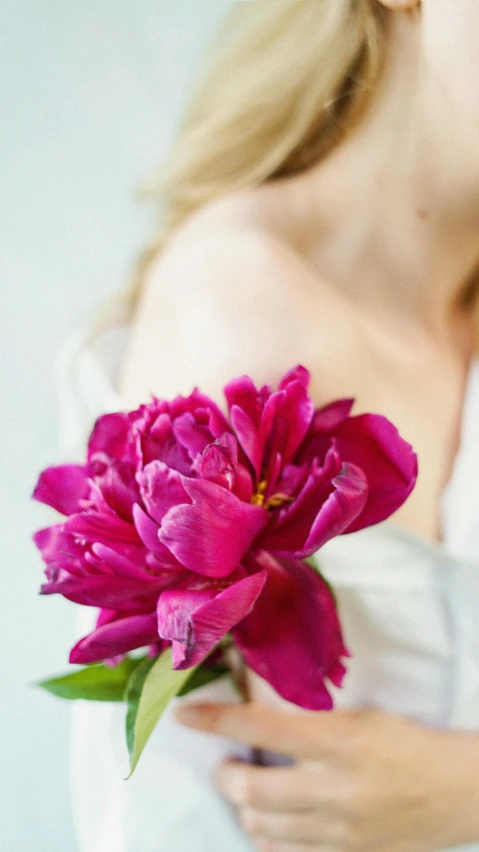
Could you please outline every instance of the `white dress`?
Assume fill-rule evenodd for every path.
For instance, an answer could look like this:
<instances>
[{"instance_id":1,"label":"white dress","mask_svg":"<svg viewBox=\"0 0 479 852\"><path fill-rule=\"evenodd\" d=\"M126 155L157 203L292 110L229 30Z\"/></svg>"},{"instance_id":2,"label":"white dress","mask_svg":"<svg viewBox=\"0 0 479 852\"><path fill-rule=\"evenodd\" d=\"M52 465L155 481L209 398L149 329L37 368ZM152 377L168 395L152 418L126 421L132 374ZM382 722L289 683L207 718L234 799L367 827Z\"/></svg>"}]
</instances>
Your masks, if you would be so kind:
<instances>
[{"instance_id":1,"label":"white dress","mask_svg":"<svg viewBox=\"0 0 479 852\"><path fill-rule=\"evenodd\" d=\"M334 690L337 706L372 705L436 726L479 731L479 358L472 362L464 405L460 446L441 506L444 544L436 545L387 521L361 531L334 539L319 551L316 558L336 591L347 644L353 650L343 688ZM174 721L170 707L157 726L132 778L127 781L128 761L124 733L124 705L77 701L72 704L71 773L72 799L79 852L251 852L253 848L235 819L234 811L212 787L211 772L226 753L246 754L240 744L185 728ZM58 374L62 415L62 453L66 461L83 458L87 436L96 415L123 408L115 390L117 372L128 329L120 327L100 337L95 344L86 345L82 333L70 339L60 355ZM181 700L238 700L227 680L223 679ZM90 631L92 611L78 607L78 636ZM479 842L460 848L462 852L479 852Z\"/></svg>"}]
</instances>

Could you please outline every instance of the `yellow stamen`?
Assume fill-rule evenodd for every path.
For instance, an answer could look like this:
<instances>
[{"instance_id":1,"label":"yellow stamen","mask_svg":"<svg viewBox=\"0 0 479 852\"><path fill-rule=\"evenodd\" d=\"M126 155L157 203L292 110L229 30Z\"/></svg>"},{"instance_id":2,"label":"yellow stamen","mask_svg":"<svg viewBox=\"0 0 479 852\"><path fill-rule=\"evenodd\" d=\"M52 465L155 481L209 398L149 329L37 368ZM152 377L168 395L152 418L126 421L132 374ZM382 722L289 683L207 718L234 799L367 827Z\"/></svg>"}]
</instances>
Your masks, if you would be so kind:
<instances>
[{"instance_id":1,"label":"yellow stamen","mask_svg":"<svg viewBox=\"0 0 479 852\"><path fill-rule=\"evenodd\" d=\"M271 496L266 503L266 508L268 509L277 507L282 505L288 502L293 502L293 497L279 493L278 493Z\"/></svg>"},{"instance_id":2,"label":"yellow stamen","mask_svg":"<svg viewBox=\"0 0 479 852\"><path fill-rule=\"evenodd\" d=\"M252 504L258 505L262 506L264 503L264 494L261 494L257 492L252 496L251 501Z\"/></svg>"},{"instance_id":3,"label":"yellow stamen","mask_svg":"<svg viewBox=\"0 0 479 852\"><path fill-rule=\"evenodd\" d=\"M261 506L265 505L265 508L272 509L282 505L282 504L294 501L291 496L278 492L274 494L265 502L265 492L267 488L267 480L263 479L259 483L256 490L251 499L251 503L257 505Z\"/></svg>"},{"instance_id":4,"label":"yellow stamen","mask_svg":"<svg viewBox=\"0 0 479 852\"><path fill-rule=\"evenodd\" d=\"M251 499L251 503L262 506L264 503L264 493L267 487L267 480L261 480L257 486L257 490Z\"/></svg>"}]
</instances>

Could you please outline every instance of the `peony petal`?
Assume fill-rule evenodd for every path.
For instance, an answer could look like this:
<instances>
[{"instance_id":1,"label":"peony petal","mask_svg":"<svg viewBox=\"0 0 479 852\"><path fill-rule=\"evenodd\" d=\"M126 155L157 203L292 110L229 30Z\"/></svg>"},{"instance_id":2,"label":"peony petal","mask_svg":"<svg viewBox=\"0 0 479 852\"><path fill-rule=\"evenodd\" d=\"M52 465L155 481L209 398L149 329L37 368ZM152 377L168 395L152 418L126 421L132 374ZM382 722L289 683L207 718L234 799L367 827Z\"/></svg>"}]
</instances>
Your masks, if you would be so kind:
<instances>
[{"instance_id":1,"label":"peony petal","mask_svg":"<svg viewBox=\"0 0 479 852\"><path fill-rule=\"evenodd\" d=\"M80 510L79 501L88 495L89 487L86 466L74 464L66 464L45 469L40 475L32 496L36 500L52 507L57 511L65 515L70 515Z\"/></svg>"},{"instance_id":2,"label":"peony petal","mask_svg":"<svg viewBox=\"0 0 479 852\"><path fill-rule=\"evenodd\" d=\"M124 461L128 460L133 461L127 449L130 426L128 414L120 413L112 413L103 415L97 419L88 442L88 460L97 452L102 452L111 457Z\"/></svg>"},{"instance_id":3,"label":"peony petal","mask_svg":"<svg viewBox=\"0 0 479 852\"><path fill-rule=\"evenodd\" d=\"M260 506L244 503L227 490L211 482L184 478L184 487L193 501L193 505L181 505L173 507L164 518L159 533L160 540L171 550L182 565L199 574L212 577L225 577L234 570L256 537L268 522L268 511Z\"/></svg>"},{"instance_id":4,"label":"peony petal","mask_svg":"<svg viewBox=\"0 0 479 852\"><path fill-rule=\"evenodd\" d=\"M178 561L171 551L158 539L159 528L158 524L154 521L143 511L139 505L134 505L133 511L134 522L139 535L145 545L155 559L155 564L165 570L169 570L181 567ZM149 560L146 564L151 564Z\"/></svg>"},{"instance_id":5,"label":"peony petal","mask_svg":"<svg viewBox=\"0 0 479 852\"><path fill-rule=\"evenodd\" d=\"M265 386L258 390L250 377L246 375L242 376L235 378L226 384L223 390L228 405L228 409L231 416L233 406L242 409L252 423L256 430L259 428L262 412L266 401L272 392L270 386Z\"/></svg>"},{"instance_id":6,"label":"peony petal","mask_svg":"<svg viewBox=\"0 0 479 852\"><path fill-rule=\"evenodd\" d=\"M306 434L314 414L314 405L307 392L310 375L304 367L298 365L285 374L281 380L279 390L272 393L268 385L257 391L250 377L244 376L231 382L225 388L232 424L242 447L253 466L257 478L271 479L272 469L279 455L285 463L292 460L295 452Z\"/></svg>"},{"instance_id":7,"label":"peony petal","mask_svg":"<svg viewBox=\"0 0 479 852\"><path fill-rule=\"evenodd\" d=\"M253 467L256 477L260 477L262 458L262 445L259 439L258 431L255 425L246 412L237 405L233 405L231 412L231 421L238 440L246 455Z\"/></svg>"},{"instance_id":8,"label":"peony petal","mask_svg":"<svg viewBox=\"0 0 479 852\"><path fill-rule=\"evenodd\" d=\"M158 639L157 619L154 613L144 615L131 615L108 623L104 623L88 635L79 640L70 652L69 659L70 663L88 664L107 659L150 644Z\"/></svg>"},{"instance_id":9,"label":"peony petal","mask_svg":"<svg viewBox=\"0 0 479 852\"><path fill-rule=\"evenodd\" d=\"M139 499L139 489L135 477L135 468L131 463L110 459L103 453L97 453L92 456L90 464L95 480L95 484L99 488L106 505L124 520L131 522L132 518L132 507Z\"/></svg>"},{"instance_id":10,"label":"peony petal","mask_svg":"<svg viewBox=\"0 0 479 852\"><path fill-rule=\"evenodd\" d=\"M189 412L185 412L173 421L172 425L173 433L177 441L186 449L192 461L198 453L202 453L209 444L214 440L207 425L199 423L193 413Z\"/></svg>"},{"instance_id":11,"label":"peony petal","mask_svg":"<svg viewBox=\"0 0 479 852\"><path fill-rule=\"evenodd\" d=\"M266 401L262 413L259 431L259 445L261 453L261 476L267 480L270 487L276 471L276 477L279 473L278 462L283 463L281 448L284 443L284 437L287 432L288 424L280 416L280 410L284 399L285 391L274 392Z\"/></svg>"},{"instance_id":12,"label":"peony petal","mask_svg":"<svg viewBox=\"0 0 479 852\"><path fill-rule=\"evenodd\" d=\"M285 398L286 391L278 391L271 394L265 402L261 417L259 431L261 444L264 445L269 435L275 424L275 420L277 419ZM287 424L280 422L278 425L283 427L283 429L287 429ZM270 447L269 453L272 452Z\"/></svg>"},{"instance_id":13,"label":"peony petal","mask_svg":"<svg viewBox=\"0 0 479 852\"><path fill-rule=\"evenodd\" d=\"M237 438L231 433L225 432L205 449L203 453L197 456L191 470L201 479L212 481L230 490L241 500L250 503L253 492L253 484L252 477L246 466L248 462L238 444Z\"/></svg>"},{"instance_id":14,"label":"peony petal","mask_svg":"<svg viewBox=\"0 0 479 852\"><path fill-rule=\"evenodd\" d=\"M115 573L114 569L95 554L92 549L87 549L87 546L84 550L84 561L85 569L84 576L93 576L98 575L103 576L107 575L111 577L115 577ZM50 579L54 579L52 576Z\"/></svg>"},{"instance_id":15,"label":"peony petal","mask_svg":"<svg viewBox=\"0 0 479 852\"><path fill-rule=\"evenodd\" d=\"M163 406L159 401L155 400L142 408L142 416L134 423L133 430L135 440L137 470L142 470L147 464L156 459L163 459L165 448L170 447L174 442L172 434L171 419L166 407L166 402Z\"/></svg>"},{"instance_id":16,"label":"peony petal","mask_svg":"<svg viewBox=\"0 0 479 852\"><path fill-rule=\"evenodd\" d=\"M341 461L333 446L331 447L322 466L314 458L305 483L293 502L276 511L272 516L272 523L258 539L255 545L268 551L295 554L303 548L310 534L311 529L322 507L334 489L333 480L339 473L341 469Z\"/></svg>"},{"instance_id":17,"label":"peony petal","mask_svg":"<svg viewBox=\"0 0 479 852\"><path fill-rule=\"evenodd\" d=\"M310 380L310 372L303 366L299 364L287 371L279 382L278 387L279 390L284 390L292 382L298 382L303 385L306 390L308 389Z\"/></svg>"},{"instance_id":18,"label":"peony petal","mask_svg":"<svg viewBox=\"0 0 479 852\"><path fill-rule=\"evenodd\" d=\"M346 667L339 661L332 666L328 673L328 678L336 687L341 688L344 678L347 673ZM345 647L344 652L343 651L344 656L350 657L351 655Z\"/></svg>"},{"instance_id":19,"label":"peony petal","mask_svg":"<svg viewBox=\"0 0 479 852\"><path fill-rule=\"evenodd\" d=\"M267 486L265 493L265 499L269 499L278 489L278 480L281 474L284 464L281 453L277 452L270 456L265 475Z\"/></svg>"},{"instance_id":20,"label":"peony petal","mask_svg":"<svg viewBox=\"0 0 479 852\"><path fill-rule=\"evenodd\" d=\"M232 490L235 495L243 502L249 503L253 495L253 482L252 475L246 466L247 462L245 458L245 464L239 463L236 469L236 474Z\"/></svg>"},{"instance_id":21,"label":"peony petal","mask_svg":"<svg viewBox=\"0 0 479 852\"><path fill-rule=\"evenodd\" d=\"M258 539L257 544L280 556L295 556L303 558L310 556L332 538L348 531L355 519L362 511L366 503L368 494L368 484L364 473L353 465L344 464L340 473L331 481L332 489L324 501L319 497L320 491L311 495L314 497L318 496L319 510L308 532L305 520L311 520L308 516L295 512L288 516L288 522L270 534L266 533Z\"/></svg>"},{"instance_id":22,"label":"peony petal","mask_svg":"<svg viewBox=\"0 0 479 852\"><path fill-rule=\"evenodd\" d=\"M306 482L310 471L310 464L297 465L292 463L288 463L283 467L279 478L276 483L276 490L282 493L297 498ZM267 488L266 494L268 497L274 492Z\"/></svg>"},{"instance_id":23,"label":"peony petal","mask_svg":"<svg viewBox=\"0 0 479 852\"><path fill-rule=\"evenodd\" d=\"M342 467L341 473L333 479L334 490L321 508L314 522L307 540L303 548L297 552L297 556L304 557L312 555L328 541L334 537L349 531L351 525L363 510L368 498L368 482L362 470L346 462Z\"/></svg>"},{"instance_id":24,"label":"peony petal","mask_svg":"<svg viewBox=\"0 0 479 852\"><path fill-rule=\"evenodd\" d=\"M238 448L236 438L230 434L226 433L221 438L210 444L205 448L198 460L198 464L194 466L197 470L200 478L206 480L213 482L232 491L236 476L236 471L238 464Z\"/></svg>"},{"instance_id":25,"label":"peony petal","mask_svg":"<svg viewBox=\"0 0 479 852\"><path fill-rule=\"evenodd\" d=\"M101 542L107 545L141 545L141 541L133 524L123 520L112 513L89 512L82 514L73 514L64 524L64 530L90 542Z\"/></svg>"},{"instance_id":26,"label":"peony petal","mask_svg":"<svg viewBox=\"0 0 479 852\"><path fill-rule=\"evenodd\" d=\"M40 593L44 595L57 593L69 600L82 605L121 610L133 610L144 609L148 605L155 609L158 595L171 583L162 578L153 578L148 582L131 580L117 577L97 575L83 578L71 577L65 577L56 582L50 582L42 585Z\"/></svg>"},{"instance_id":27,"label":"peony petal","mask_svg":"<svg viewBox=\"0 0 479 852\"><path fill-rule=\"evenodd\" d=\"M41 552L44 561L51 569L64 568L68 573L83 577L86 573L84 565L84 548L77 543L73 535L65 533L63 524L57 524L37 531L33 536L35 544Z\"/></svg>"},{"instance_id":28,"label":"peony petal","mask_svg":"<svg viewBox=\"0 0 479 852\"><path fill-rule=\"evenodd\" d=\"M101 543L94 542L91 549L96 556L113 569L115 576L123 577L129 579L151 581L151 574L145 570L141 563L135 563L123 555Z\"/></svg>"},{"instance_id":29,"label":"peony petal","mask_svg":"<svg viewBox=\"0 0 479 852\"><path fill-rule=\"evenodd\" d=\"M170 428L170 435L161 443L155 439L149 434L142 434L138 441L138 446L137 455L138 459L137 468L140 471L152 462L157 461L164 463L168 468L189 476L191 467L191 460L185 448L177 442Z\"/></svg>"},{"instance_id":30,"label":"peony petal","mask_svg":"<svg viewBox=\"0 0 479 852\"><path fill-rule=\"evenodd\" d=\"M314 416L312 426L313 431L319 430L329 432L335 429L344 421L349 417L351 409L355 401L355 398L340 398L316 410Z\"/></svg>"},{"instance_id":31,"label":"peony petal","mask_svg":"<svg viewBox=\"0 0 479 852\"><path fill-rule=\"evenodd\" d=\"M190 499L184 487L185 477L176 470L171 468L162 461L155 460L146 465L144 469L137 474L137 479L144 504L149 514L157 524L161 524L164 516L171 508L179 504L190 503Z\"/></svg>"},{"instance_id":32,"label":"peony petal","mask_svg":"<svg viewBox=\"0 0 479 852\"><path fill-rule=\"evenodd\" d=\"M333 598L327 584L311 567L296 559L276 559L261 550L252 557L248 565L256 570L266 568L268 575L264 588L253 609L231 632L248 666L268 682L285 699L309 710L329 710L334 706L325 681L332 676L338 686L340 679L339 658L347 655Z\"/></svg>"},{"instance_id":33,"label":"peony petal","mask_svg":"<svg viewBox=\"0 0 479 852\"><path fill-rule=\"evenodd\" d=\"M155 417L148 431L152 439L159 444L163 444L172 433L172 426L170 414L167 411L160 403L160 408L158 409L160 413L156 414L156 404L155 407Z\"/></svg>"},{"instance_id":34,"label":"peony petal","mask_svg":"<svg viewBox=\"0 0 479 852\"><path fill-rule=\"evenodd\" d=\"M157 522L152 520L146 512L137 504L133 506L133 520L137 531L143 543L151 552L164 546L161 545L158 538L159 526Z\"/></svg>"},{"instance_id":35,"label":"peony petal","mask_svg":"<svg viewBox=\"0 0 479 852\"><path fill-rule=\"evenodd\" d=\"M99 611L98 616L96 622L96 627L99 627L103 625L114 621L121 617L122 617L122 611L107 609L102 607ZM123 613L123 617L130 613Z\"/></svg>"},{"instance_id":36,"label":"peony petal","mask_svg":"<svg viewBox=\"0 0 479 852\"><path fill-rule=\"evenodd\" d=\"M268 455L280 452L284 463L291 461L295 453L307 432L314 414L314 405L302 381L292 379L278 395L280 400L274 423L270 428L271 432L270 442L268 446ZM268 404L277 396L273 395L268 402ZM262 436L264 427L262 421L261 434ZM265 415L268 406L265 406Z\"/></svg>"},{"instance_id":37,"label":"peony petal","mask_svg":"<svg viewBox=\"0 0 479 852\"><path fill-rule=\"evenodd\" d=\"M190 395L186 397L179 395L168 404L172 419L175 419L186 411L197 412L202 409L206 414L206 423L213 412L218 421L222 422L221 432L229 429L228 424L223 414L217 405L211 398L194 387Z\"/></svg>"},{"instance_id":38,"label":"peony petal","mask_svg":"<svg viewBox=\"0 0 479 852\"><path fill-rule=\"evenodd\" d=\"M401 437L396 427L382 415L362 414L344 421L335 432L335 442L342 461L349 462L361 468L365 473L369 488L368 499L362 512L351 523L345 532L352 532L386 519L402 505L413 489L417 478L418 468L417 457L411 445Z\"/></svg>"},{"instance_id":39,"label":"peony petal","mask_svg":"<svg viewBox=\"0 0 479 852\"><path fill-rule=\"evenodd\" d=\"M214 439L218 439L226 432L231 432L231 426L217 405L211 406L210 404L209 409L209 430Z\"/></svg>"},{"instance_id":40,"label":"peony petal","mask_svg":"<svg viewBox=\"0 0 479 852\"><path fill-rule=\"evenodd\" d=\"M235 625L251 611L263 588L266 578L266 571L262 570L235 583L218 593L213 589L195 591L174 589L163 592L158 600L158 631L160 636L173 642L174 669L183 669L198 664L226 634Z\"/></svg>"}]
</instances>

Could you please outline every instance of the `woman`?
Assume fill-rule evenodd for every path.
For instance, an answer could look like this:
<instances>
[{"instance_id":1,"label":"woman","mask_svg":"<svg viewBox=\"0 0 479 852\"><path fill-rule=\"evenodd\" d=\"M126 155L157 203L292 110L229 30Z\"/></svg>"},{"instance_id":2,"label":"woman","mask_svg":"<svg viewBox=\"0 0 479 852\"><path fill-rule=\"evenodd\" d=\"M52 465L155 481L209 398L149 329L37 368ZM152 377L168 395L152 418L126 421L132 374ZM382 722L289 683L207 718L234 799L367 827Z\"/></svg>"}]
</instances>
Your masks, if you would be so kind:
<instances>
[{"instance_id":1,"label":"woman","mask_svg":"<svg viewBox=\"0 0 479 852\"><path fill-rule=\"evenodd\" d=\"M89 821L95 799L98 821L81 850L261 850L265 852L367 852L425 852L447 848L479 850L479 634L476 611L479 600L479 456L473 434L479 423L479 369L476 328L479 258L479 7L476 0L264 0L235 5L221 34L224 39L186 117L161 190L166 201L165 232L146 257L133 298L136 305L117 389L123 406L134 407L153 392L166 397L190 392L194 383L222 403L221 387L232 376L247 372L256 382L273 384L292 364L303 363L312 371L311 395L318 406L338 397L356 397L354 413L373 410L389 417L418 453L420 471L416 488L391 521L332 541L321 550L318 560L335 586L352 658L344 689L336 691L337 708L329 714L295 714L250 673L252 704L235 707L226 687L202 695L216 704L165 718L143 767L144 779L119 787L96 715L84 734L88 709L78 710L75 775ZM291 766L259 767L237 760L219 762L233 742L278 751L296 761ZM103 793L91 771L103 765ZM213 770L217 792L207 785Z\"/></svg>"}]
</instances>

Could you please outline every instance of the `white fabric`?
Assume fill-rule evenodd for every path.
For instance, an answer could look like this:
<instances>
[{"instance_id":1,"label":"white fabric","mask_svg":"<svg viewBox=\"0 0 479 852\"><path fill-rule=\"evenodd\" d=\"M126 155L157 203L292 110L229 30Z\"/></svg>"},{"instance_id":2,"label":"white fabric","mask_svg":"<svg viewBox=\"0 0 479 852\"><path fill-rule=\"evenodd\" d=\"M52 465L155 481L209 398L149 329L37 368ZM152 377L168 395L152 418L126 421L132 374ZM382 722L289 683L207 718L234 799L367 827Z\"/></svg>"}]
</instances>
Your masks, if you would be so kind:
<instances>
[{"instance_id":1,"label":"white fabric","mask_svg":"<svg viewBox=\"0 0 479 852\"><path fill-rule=\"evenodd\" d=\"M387 521L362 531L334 539L317 553L318 564L335 587L347 644L353 652L343 689L333 689L337 706L372 705L414 718L429 725L479 731L479 464L479 359L472 362L465 399L460 446L441 505L444 543L438 546ZM177 699L159 722L131 780L123 781L129 770L124 735L124 706L75 701L73 708L71 759L72 794L79 852L252 852L252 847L236 821L234 812L214 790L210 773L226 753L246 754L239 744L186 729L175 722L171 713ZM81 333L70 340L60 355L58 375L63 415L61 438L65 459L81 459L94 418L102 413L123 408L115 391L117 371L128 331L120 327L89 346ZM239 700L226 679L180 700ZM91 627L91 611L79 607L78 633L83 636ZM462 852L479 852L479 842L460 848Z\"/></svg>"}]
</instances>

